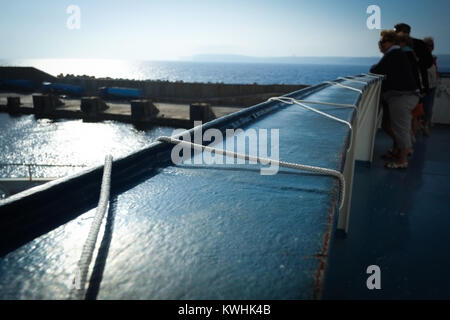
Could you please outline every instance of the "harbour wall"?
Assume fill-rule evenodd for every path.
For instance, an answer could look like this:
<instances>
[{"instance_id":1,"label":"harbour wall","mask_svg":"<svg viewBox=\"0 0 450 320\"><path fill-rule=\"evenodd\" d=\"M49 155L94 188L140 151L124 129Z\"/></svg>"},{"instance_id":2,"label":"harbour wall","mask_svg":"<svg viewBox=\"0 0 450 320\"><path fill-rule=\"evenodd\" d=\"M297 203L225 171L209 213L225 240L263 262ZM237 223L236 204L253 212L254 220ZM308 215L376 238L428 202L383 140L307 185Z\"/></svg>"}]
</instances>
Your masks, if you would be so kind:
<instances>
[{"instance_id":1,"label":"harbour wall","mask_svg":"<svg viewBox=\"0 0 450 320\"><path fill-rule=\"evenodd\" d=\"M55 82L76 85L83 87L87 96L98 95L98 89L102 87L117 87L134 88L142 90L144 97L156 101L182 103L205 102L211 103L217 105L225 105L247 107L263 101L272 96L281 95L302 89L309 86L305 85L296 85L274 84L269 85L249 84L200 83L178 82L151 80L140 81L136 80L100 78L68 75L56 78L32 67L0 67L0 80L8 79L9 80L30 80L37 84L43 81Z\"/></svg>"}]
</instances>

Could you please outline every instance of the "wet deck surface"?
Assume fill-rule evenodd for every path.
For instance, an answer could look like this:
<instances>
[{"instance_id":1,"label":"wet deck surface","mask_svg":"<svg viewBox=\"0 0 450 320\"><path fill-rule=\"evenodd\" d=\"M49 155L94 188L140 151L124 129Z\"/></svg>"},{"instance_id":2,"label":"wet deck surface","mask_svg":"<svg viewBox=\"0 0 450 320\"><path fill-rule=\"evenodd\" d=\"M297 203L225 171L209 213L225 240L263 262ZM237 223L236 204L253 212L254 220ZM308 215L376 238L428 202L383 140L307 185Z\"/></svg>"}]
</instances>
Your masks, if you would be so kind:
<instances>
[{"instance_id":1,"label":"wet deck surface","mask_svg":"<svg viewBox=\"0 0 450 320\"><path fill-rule=\"evenodd\" d=\"M450 279L448 275L450 266L450 126L434 126L431 138L419 137L415 147L415 154L410 160L410 168L406 171L391 171L384 168L384 161L379 158L390 146L389 138L382 132L378 133L375 149L375 161L371 168L360 166L356 166L350 221L350 232L347 239L337 239L332 249L324 295L324 299L450 299ZM381 290L368 291L366 284L367 279L366 268L371 265L378 265L381 270Z\"/></svg>"}]
</instances>

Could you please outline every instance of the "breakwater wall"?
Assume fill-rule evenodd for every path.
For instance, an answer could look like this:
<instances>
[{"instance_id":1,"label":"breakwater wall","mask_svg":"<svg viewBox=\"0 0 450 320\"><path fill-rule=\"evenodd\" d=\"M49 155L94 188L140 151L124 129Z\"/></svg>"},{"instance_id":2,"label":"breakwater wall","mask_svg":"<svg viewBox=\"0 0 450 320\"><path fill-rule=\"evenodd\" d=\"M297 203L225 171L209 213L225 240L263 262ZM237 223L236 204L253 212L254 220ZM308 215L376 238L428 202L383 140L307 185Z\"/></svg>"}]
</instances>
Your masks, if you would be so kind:
<instances>
[{"instance_id":1,"label":"breakwater wall","mask_svg":"<svg viewBox=\"0 0 450 320\"><path fill-rule=\"evenodd\" d=\"M202 101L212 103L218 105L251 106L264 100L269 97L276 95L281 95L302 89L307 85L287 85L279 84L269 85L247 84L200 83L175 82L163 81L145 81L106 79L97 79L77 77L65 77L57 79L63 83L77 85L83 87L88 95L94 95L102 87L119 87L134 88L142 90L144 97L156 101L166 101L184 103L190 103Z\"/></svg>"},{"instance_id":2,"label":"breakwater wall","mask_svg":"<svg viewBox=\"0 0 450 320\"><path fill-rule=\"evenodd\" d=\"M149 80L142 81L136 80L101 78L97 78L86 76L78 76L70 75L54 77L43 72L35 68L27 67L0 67L0 80L30 80L37 86L44 81L55 82L81 86L85 91L85 95L90 96L97 95L100 87L120 87L141 89L145 98L155 101L181 103L207 102L216 105L225 105L245 107L253 105L261 102L272 96L285 94L302 89L309 86L300 84L296 85L273 84L271 85L247 84L200 83L176 82Z\"/></svg>"}]
</instances>

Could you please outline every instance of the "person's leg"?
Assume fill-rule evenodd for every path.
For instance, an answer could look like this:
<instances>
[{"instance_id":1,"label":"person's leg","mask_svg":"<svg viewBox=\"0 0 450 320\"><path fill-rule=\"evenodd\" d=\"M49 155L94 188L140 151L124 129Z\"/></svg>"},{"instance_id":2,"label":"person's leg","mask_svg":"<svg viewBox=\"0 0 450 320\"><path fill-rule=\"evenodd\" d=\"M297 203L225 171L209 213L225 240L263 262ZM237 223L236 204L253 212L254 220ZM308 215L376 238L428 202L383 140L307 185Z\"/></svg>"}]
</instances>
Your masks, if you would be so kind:
<instances>
[{"instance_id":1,"label":"person's leg","mask_svg":"<svg viewBox=\"0 0 450 320\"><path fill-rule=\"evenodd\" d=\"M436 88L432 88L428 94L424 97L424 126L423 131L425 136L429 136L430 134L429 130L433 113L434 97L435 99Z\"/></svg>"},{"instance_id":2,"label":"person's leg","mask_svg":"<svg viewBox=\"0 0 450 320\"><path fill-rule=\"evenodd\" d=\"M393 139L395 139L394 133L393 133L389 117L387 117L383 116L382 125L382 129ZM390 112L385 112L388 113Z\"/></svg>"},{"instance_id":3,"label":"person's leg","mask_svg":"<svg viewBox=\"0 0 450 320\"><path fill-rule=\"evenodd\" d=\"M419 127L419 120L417 115L413 115L412 120L412 132L413 136L417 136L417 134Z\"/></svg>"},{"instance_id":4,"label":"person's leg","mask_svg":"<svg viewBox=\"0 0 450 320\"><path fill-rule=\"evenodd\" d=\"M393 139L395 139L395 137L392 130L390 120L390 113L389 108L387 102L383 102L383 110L382 127L385 132Z\"/></svg>"},{"instance_id":5,"label":"person's leg","mask_svg":"<svg viewBox=\"0 0 450 320\"><path fill-rule=\"evenodd\" d=\"M412 148L411 133L412 115L412 111L416 106L418 101L418 97L414 95L394 95L388 100L389 104L392 128L398 144L399 150L399 155L394 164L406 168L408 164L408 154Z\"/></svg>"},{"instance_id":6,"label":"person's leg","mask_svg":"<svg viewBox=\"0 0 450 320\"><path fill-rule=\"evenodd\" d=\"M382 156L383 159L394 159L396 158L398 153L398 149L395 136L392 129L390 117L390 111L388 105L389 104L385 101L382 102L383 109L382 128L388 135L392 139L393 143L393 147L387 153Z\"/></svg>"}]
</instances>

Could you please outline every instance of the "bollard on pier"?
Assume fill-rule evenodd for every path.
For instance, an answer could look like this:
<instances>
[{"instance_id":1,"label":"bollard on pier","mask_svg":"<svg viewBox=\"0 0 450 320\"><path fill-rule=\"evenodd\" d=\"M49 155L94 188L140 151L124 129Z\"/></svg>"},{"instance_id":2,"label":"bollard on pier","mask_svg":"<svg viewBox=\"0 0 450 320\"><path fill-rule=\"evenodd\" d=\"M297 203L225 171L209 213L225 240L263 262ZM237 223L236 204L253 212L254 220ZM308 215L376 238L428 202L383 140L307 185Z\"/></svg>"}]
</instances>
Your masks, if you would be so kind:
<instances>
[{"instance_id":1,"label":"bollard on pier","mask_svg":"<svg viewBox=\"0 0 450 320\"><path fill-rule=\"evenodd\" d=\"M193 121L201 121L204 123L211 121L217 118L216 117L216 116L212 110L211 105L207 103L194 103L190 105L190 120Z\"/></svg>"},{"instance_id":2,"label":"bollard on pier","mask_svg":"<svg viewBox=\"0 0 450 320\"><path fill-rule=\"evenodd\" d=\"M9 113L18 113L21 104L20 97L7 97L7 109Z\"/></svg>"},{"instance_id":3,"label":"bollard on pier","mask_svg":"<svg viewBox=\"0 0 450 320\"><path fill-rule=\"evenodd\" d=\"M84 113L89 117L95 118L100 113L108 109L109 107L101 98L93 96L94 97L83 97L81 100L80 110Z\"/></svg>"},{"instance_id":4,"label":"bollard on pier","mask_svg":"<svg viewBox=\"0 0 450 320\"><path fill-rule=\"evenodd\" d=\"M159 110L152 102L152 100L144 99L140 99L142 100L132 100L131 103L131 120L134 122L146 122L151 120L155 118L159 112Z\"/></svg>"}]
</instances>

